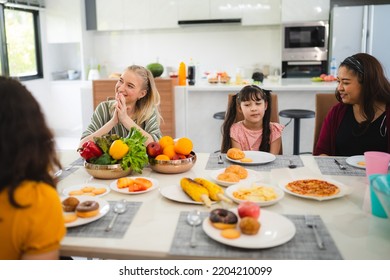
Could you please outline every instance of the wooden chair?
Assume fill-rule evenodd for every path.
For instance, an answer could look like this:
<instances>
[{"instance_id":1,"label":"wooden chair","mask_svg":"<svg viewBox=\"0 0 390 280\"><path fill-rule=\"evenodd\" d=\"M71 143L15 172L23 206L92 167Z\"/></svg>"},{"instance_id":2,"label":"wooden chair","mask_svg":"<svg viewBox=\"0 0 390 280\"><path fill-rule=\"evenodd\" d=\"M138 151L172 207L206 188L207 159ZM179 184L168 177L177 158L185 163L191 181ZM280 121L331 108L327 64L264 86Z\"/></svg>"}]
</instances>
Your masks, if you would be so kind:
<instances>
[{"instance_id":1,"label":"wooden chair","mask_svg":"<svg viewBox=\"0 0 390 280\"><path fill-rule=\"evenodd\" d=\"M338 101L335 96L334 94L328 93L317 93L315 99L315 109L316 107L315 116L315 125L314 134L313 149L313 153L319 137L323 122L326 116L329 111L334 105L338 103Z\"/></svg>"},{"instance_id":2,"label":"wooden chair","mask_svg":"<svg viewBox=\"0 0 390 280\"><path fill-rule=\"evenodd\" d=\"M273 122L279 123L278 97L276 94L271 94L271 101L272 105L271 110L271 114L270 121ZM235 121L236 122L243 120L244 118L243 114L237 110L237 113ZM232 101L234 95L233 93L228 95L228 103L227 108L229 108ZM280 156L283 152L281 146L280 153L279 152Z\"/></svg>"}]
</instances>

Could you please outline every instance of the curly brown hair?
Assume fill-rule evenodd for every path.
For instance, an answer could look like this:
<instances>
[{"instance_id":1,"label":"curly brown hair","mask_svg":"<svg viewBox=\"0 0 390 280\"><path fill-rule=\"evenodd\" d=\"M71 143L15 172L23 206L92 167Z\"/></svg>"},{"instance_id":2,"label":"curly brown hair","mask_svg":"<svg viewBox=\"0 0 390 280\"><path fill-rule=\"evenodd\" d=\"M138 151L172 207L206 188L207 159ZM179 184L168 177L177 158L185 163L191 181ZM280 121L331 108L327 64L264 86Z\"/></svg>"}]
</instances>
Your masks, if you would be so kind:
<instances>
[{"instance_id":1,"label":"curly brown hair","mask_svg":"<svg viewBox=\"0 0 390 280\"><path fill-rule=\"evenodd\" d=\"M0 191L7 189L10 203L17 208L23 207L17 203L15 199L15 192L18 187L24 180L28 180L44 182L56 188L56 182L51 172L61 166L55 151L55 144L53 138L53 134L46 124L44 116L38 103L31 93L18 81L11 78L0 76L0 94L2 99L0 103L0 154L2 158L0 162Z\"/></svg>"}]
</instances>

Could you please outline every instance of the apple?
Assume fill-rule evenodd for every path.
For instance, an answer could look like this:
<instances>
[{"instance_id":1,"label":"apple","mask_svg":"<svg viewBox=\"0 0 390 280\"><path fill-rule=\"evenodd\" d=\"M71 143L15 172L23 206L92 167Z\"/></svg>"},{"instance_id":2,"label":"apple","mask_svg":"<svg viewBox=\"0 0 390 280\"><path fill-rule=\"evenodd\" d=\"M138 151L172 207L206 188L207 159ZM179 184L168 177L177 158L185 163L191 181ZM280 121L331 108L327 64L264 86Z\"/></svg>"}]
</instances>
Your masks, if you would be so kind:
<instances>
[{"instance_id":1,"label":"apple","mask_svg":"<svg viewBox=\"0 0 390 280\"><path fill-rule=\"evenodd\" d=\"M240 218L248 217L252 217L256 219L260 216L260 206L253 202L249 201L244 201L246 202L241 202L238 207L238 214Z\"/></svg>"},{"instance_id":2,"label":"apple","mask_svg":"<svg viewBox=\"0 0 390 280\"><path fill-rule=\"evenodd\" d=\"M322 79L327 76L327 75L323 73L323 74L320 75L320 79L321 77Z\"/></svg>"},{"instance_id":3,"label":"apple","mask_svg":"<svg viewBox=\"0 0 390 280\"><path fill-rule=\"evenodd\" d=\"M160 144L157 142L152 142L148 144L146 148L148 156L153 157L153 158L163 153L163 151Z\"/></svg>"}]
</instances>

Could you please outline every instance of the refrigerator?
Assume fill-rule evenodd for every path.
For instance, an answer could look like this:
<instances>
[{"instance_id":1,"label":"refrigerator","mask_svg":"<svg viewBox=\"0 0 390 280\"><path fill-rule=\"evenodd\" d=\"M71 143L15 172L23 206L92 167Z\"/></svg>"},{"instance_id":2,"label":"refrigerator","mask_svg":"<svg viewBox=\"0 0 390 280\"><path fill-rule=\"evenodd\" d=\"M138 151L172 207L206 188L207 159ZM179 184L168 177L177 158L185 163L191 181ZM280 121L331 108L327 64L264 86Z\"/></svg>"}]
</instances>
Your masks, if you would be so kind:
<instances>
[{"instance_id":1,"label":"refrigerator","mask_svg":"<svg viewBox=\"0 0 390 280\"><path fill-rule=\"evenodd\" d=\"M356 6L334 7L331 12L330 31L329 60L334 58L338 64L347 57L357 53L362 52L370 54L377 58L381 63L384 69L387 78L390 79L390 32L387 30L390 25L390 4L385 5L374 5Z\"/></svg>"}]
</instances>

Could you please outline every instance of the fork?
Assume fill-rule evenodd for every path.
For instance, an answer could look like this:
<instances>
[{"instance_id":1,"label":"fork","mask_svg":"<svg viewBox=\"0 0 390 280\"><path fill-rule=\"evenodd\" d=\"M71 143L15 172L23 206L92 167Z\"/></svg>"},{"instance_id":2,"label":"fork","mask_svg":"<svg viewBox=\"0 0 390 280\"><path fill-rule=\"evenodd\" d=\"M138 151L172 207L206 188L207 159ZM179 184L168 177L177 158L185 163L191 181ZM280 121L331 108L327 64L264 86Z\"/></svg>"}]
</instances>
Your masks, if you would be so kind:
<instances>
[{"instance_id":1,"label":"fork","mask_svg":"<svg viewBox=\"0 0 390 280\"><path fill-rule=\"evenodd\" d=\"M223 164L224 163L222 157L220 153L218 156L218 164Z\"/></svg>"},{"instance_id":2,"label":"fork","mask_svg":"<svg viewBox=\"0 0 390 280\"><path fill-rule=\"evenodd\" d=\"M319 234L317 230L317 225L315 224L313 216L307 215L305 215L305 222L307 226L313 229L317 244L317 245L319 248L320 249L325 249L325 247L320 235Z\"/></svg>"},{"instance_id":3,"label":"fork","mask_svg":"<svg viewBox=\"0 0 390 280\"><path fill-rule=\"evenodd\" d=\"M342 164L336 159L334 159L334 162L338 165L341 170L346 170L346 167Z\"/></svg>"}]
</instances>

